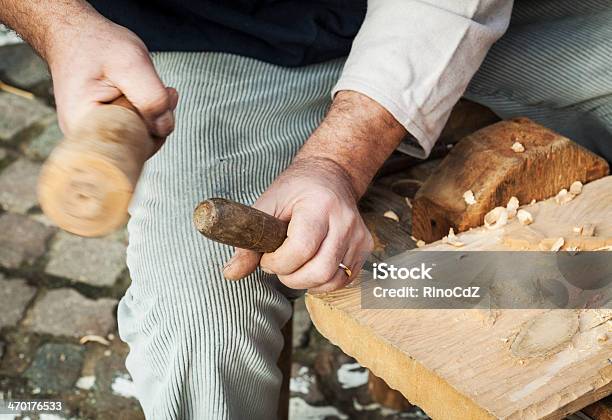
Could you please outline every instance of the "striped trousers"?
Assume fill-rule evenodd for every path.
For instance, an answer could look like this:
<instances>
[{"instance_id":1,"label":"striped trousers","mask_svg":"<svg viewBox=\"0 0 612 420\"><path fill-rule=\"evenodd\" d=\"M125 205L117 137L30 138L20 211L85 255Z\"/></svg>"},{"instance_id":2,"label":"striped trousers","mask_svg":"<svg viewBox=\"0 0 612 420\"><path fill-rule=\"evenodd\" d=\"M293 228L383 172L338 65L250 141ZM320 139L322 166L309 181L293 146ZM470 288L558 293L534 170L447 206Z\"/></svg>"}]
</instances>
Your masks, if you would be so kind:
<instances>
[{"instance_id":1,"label":"striped trousers","mask_svg":"<svg viewBox=\"0 0 612 420\"><path fill-rule=\"evenodd\" d=\"M283 68L243 57L217 53L155 53L154 62L165 84L176 87L182 96L177 111L177 128L160 152L147 163L130 209L128 261L132 282L118 307L119 336L131 346L126 363L135 383L138 397L148 419L269 419L275 416L281 376L276 364L283 343L280 329L290 316L291 304L275 278L260 271L239 282L224 281L220 269L231 254L231 248L203 239L193 228L190 215L199 200L216 195L251 204L288 164L298 149L320 122L330 101L329 92L342 70L343 59L300 68ZM612 160L612 7L609 1L546 1L518 2L509 32L493 49L466 92L468 98L488 106L503 117L525 115L567 135Z\"/></svg>"}]
</instances>

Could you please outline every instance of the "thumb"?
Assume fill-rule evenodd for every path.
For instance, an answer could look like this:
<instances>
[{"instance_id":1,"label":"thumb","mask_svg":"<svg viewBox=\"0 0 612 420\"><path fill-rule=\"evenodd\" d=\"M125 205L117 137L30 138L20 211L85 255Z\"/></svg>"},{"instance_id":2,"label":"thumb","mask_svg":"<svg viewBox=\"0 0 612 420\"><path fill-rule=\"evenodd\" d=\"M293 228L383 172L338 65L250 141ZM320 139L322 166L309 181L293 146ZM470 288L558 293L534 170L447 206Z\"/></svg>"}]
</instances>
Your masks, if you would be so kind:
<instances>
[{"instance_id":1,"label":"thumb","mask_svg":"<svg viewBox=\"0 0 612 420\"><path fill-rule=\"evenodd\" d=\"M231 280L238 280L243 278L254 272L258 265L262 254L253 251L237 248L231 259L227 261L223 268L223 274L226 279Z\"/></svg>"}]
</instances>

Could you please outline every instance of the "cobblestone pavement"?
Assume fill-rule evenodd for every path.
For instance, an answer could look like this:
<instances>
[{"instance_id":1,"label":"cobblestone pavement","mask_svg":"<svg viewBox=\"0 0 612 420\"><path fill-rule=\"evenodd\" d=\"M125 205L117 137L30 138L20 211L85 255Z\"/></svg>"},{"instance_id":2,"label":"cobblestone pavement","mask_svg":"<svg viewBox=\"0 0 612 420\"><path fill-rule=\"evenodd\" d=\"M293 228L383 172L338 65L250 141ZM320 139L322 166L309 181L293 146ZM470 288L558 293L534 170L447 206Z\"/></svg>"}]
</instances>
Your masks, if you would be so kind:
<instances>
[{"instance_id":1,"label":"cobblestone pavement","mask_svg":"<svg viewBox=\"0 0 612 420\"><path fill-rule=\"evenodd\" d=\"M24 416L33 419L139 419L144 417L133 395L132 383L123 363L129 349L117 338L115 313L117 302L130 282L125 263L127 236L125 230L103 238L85 239L60 231L41 212L36 199L35 188L41 164L61 137L53 107L50 81L44 63L24 44L2 45L4 33L0 32L0 81L35 94L35 99L0 91L0 397L13 398L59 399L65 402L65 411L54 415ZM297 302L294 320L294 359L291 384L291 418L296 419L397 418L425 418L417 408L401 414L373 404L367 392L367 372L315 332L302 301ZM0 415L0 419L20 417Z\"/></svg>"}]
</instances>

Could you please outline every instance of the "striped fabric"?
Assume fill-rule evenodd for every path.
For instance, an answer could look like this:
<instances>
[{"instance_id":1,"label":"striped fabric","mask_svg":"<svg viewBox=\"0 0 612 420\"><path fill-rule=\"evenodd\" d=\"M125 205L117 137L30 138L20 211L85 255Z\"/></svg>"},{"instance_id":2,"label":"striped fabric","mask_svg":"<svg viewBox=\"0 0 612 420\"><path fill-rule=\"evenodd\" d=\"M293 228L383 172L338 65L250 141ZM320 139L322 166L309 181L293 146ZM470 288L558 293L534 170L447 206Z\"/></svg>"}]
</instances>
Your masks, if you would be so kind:
<instances>
[{"instance_id":1,"label":"striped fabric","mask_svg":"<svg viewBox=\"0 0 612 420\"><path fill-rule=\"evenodd\" d=\"M119 334L130 346L127 366L135 382L139 399L148 419L274 419L281 378L276 362L283 344L280 329L290 316L291 304L275 285L276 279L260 271L239 283L223 280L221 267L231 254L231 248L210 242L196 232L191 222L192 211L201 199L216 196L225 197L251 204L288 164L297 150L322 119L329 103L329 93L342 68L342 60L299 68L284 68L233 55L213 53L160 53L154 55L154 62L165 84L177 88L181 95L176 130L159 153L146 166L131 208L128 260L132 283L118 308Z\"/></svg>"},{"instance_id":2,"label":"striped fabric","mask_svg":"<svg viewBox=\"0 0 612 420\"><path fill-rule=\"evenodd\" d=\"M220 267L230 257L231 249L203 239L191 225L191 214L196 204L205 197L220 196L251 204L285 166L321 120L329 103L329 92L340 74L342 60L300 68L283 68L242 57L216 53L158 53L153 59L165 84L176 87L181 94L176 131L146 167L130 211L128 263L133 282L118 307L119 335L131 346L127 366L134 379L139 398L148 419L274 419L281 376L275 364L283 343L280 328L290 316L290 303L274 278L259 272L238 283L223 280ZM584 144L612 160L612 2L589 0L517 0L513 22L507 35L497 43L469 87L465 96L492 108L503 117L526 115Z\"/></svg>"},{"instance_id":3,"label":"striped fabric","mask_svg":"<svg viewBox=\"0 0 612 420\"><path fill-rule=\"evenodd\" d=\"M469 85L465 97L493 109L502 118L526 116L578 142L612 162L612 0L516 0L509 31L493 46L483 64Z\"/></svg>"}]
</instances>

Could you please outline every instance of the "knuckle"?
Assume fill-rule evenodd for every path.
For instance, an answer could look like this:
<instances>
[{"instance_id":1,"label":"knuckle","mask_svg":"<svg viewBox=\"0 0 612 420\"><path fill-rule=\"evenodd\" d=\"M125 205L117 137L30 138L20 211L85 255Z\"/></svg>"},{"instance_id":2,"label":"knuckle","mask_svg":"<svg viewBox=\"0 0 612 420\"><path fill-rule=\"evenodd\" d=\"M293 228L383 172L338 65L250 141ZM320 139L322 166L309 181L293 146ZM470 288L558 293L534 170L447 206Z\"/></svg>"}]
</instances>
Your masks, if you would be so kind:
<instances>
[{"instance_id":1,"label":"knuckle","mask_svg":"<svg viewBox=\"0 0 612 420\"><path fill-rule=\"evenodd\" d=\"M308 285L304 283L304 282L301 278L294 276L285 276L279 275L278 277L281 282L286 286L292 289L303 289L308 288Z\"/></svg>"},{"instance_id":2,"label":"knuckle","mask_svg":"<svg viewBox=\"0 0 612 420\"><path fill-rule=\"evenodd\" d=\"M167 93L164 89L159 89L154 92L141 104L139 104L138 109L143 115L156 117L160 115L167 111L170 107L170 101L169 97ZM167 119L159 124L166 124L170 128L173 124L171 118L167 118Z\"/></svg>"},{"instance_id":3,"label":"knuckle","mask_svg":"<svg viewBox=\"0 0 612 420\"><path fill-rule=\"evenodd\" d=\"M333 192L327 189L324 189L319 192L317 199L318 202L316 206L320 208L324 211L329 211L335 208L338 202L337 198Z\"/></svg>"},{"instance_id":4,"label":"knuckle","mask_svg":"<svg viewBox=\"0 0 612 420\"><path fill-rule=\"evenodd\" d=\"M320 263L315 268L314 274L320 278L323 283L324 283L332 279L337 273L339 269L335 261L328 260L324 263Z\"/></svg>"},{"instance_id":5,"label":"knuckle","mask_svg":"<svg viewBox=\"0 0 612 420\"><path fill-rule=\"evenodd\" d=\"M302 239L300 250L296 250L298 255L305 255L310 257L318 250L319 244L318 238L314 236L309 236L311 237L306 237Z\"/></svg>"}]
</instances>

